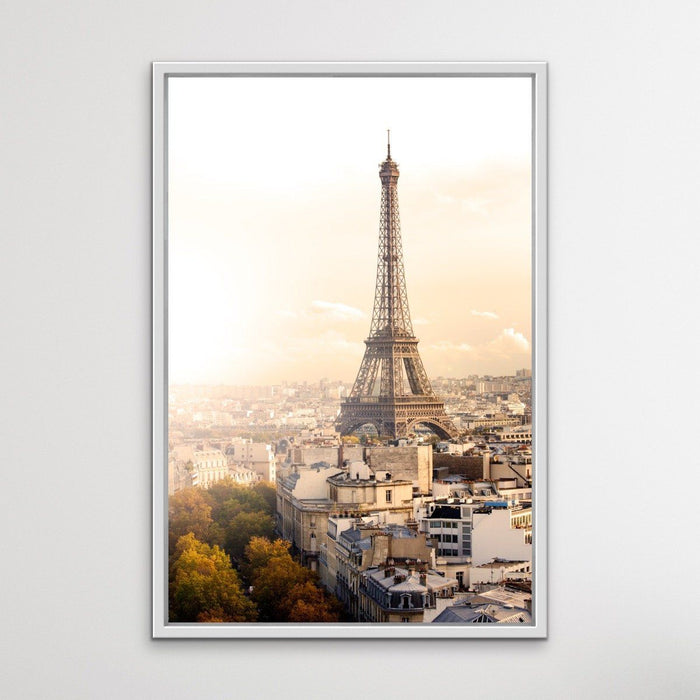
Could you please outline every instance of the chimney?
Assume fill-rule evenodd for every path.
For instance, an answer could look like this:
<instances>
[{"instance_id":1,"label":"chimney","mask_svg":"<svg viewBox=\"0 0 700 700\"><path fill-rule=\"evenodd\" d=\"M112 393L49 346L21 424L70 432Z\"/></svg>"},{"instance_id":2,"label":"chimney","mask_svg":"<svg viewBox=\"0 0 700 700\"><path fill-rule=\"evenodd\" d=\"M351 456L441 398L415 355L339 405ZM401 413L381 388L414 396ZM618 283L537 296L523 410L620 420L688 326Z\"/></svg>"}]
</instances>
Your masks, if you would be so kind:
<instances>
[{"instance_id":1,"label":"chimney","mask_svg":"<svg viewBox=\"0 0 700 700\"><path fill-rule=\"evenodd\" d=\"M420 585L425 586L427 585L427 576L425 572L420 572L419 577L419 579Z\"/></svg>"},{"instance_id":2,"label":"chimney","mask_svg":"<svg viewBox=\"0 0 700 700\"><path fill-rule=\"evenodd\" d=\"M490 463L491 453L488 447L483 454L483 465L482 476L483 480L491 480L491 474Z\"/></svg>"}]
</instances>

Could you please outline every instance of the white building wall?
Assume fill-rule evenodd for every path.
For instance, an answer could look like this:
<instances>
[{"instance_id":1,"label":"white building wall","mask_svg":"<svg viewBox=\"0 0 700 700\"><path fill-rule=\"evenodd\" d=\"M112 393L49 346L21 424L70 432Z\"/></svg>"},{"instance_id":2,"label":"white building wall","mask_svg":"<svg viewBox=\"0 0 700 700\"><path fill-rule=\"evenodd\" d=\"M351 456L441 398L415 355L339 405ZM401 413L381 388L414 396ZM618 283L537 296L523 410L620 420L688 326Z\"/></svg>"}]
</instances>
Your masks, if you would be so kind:
<instances>
[{"instance_id":1,"label":"white building wall","mask_svg":"<svg viewBox=\"0 0 700 700\"><path fill-rule=\"evenodd\" d=\"M245 467L253 470L264 480L275 483L276 479L276 462L274 452L271 445L263 443L237 442L234 445L233 459Z\"/></svg>"},{"instance_id":2,"label":"white building wall","mask_svg":"<svg viewBox=\"0 0 700 700\"><path fill-rule=\"evenodd\" d=\"M329 492L329 486L326 481L330 477L341 472L338 468L331 467L329 468L299 468L298 472L299 478L294 486L293 493L294 497L298 499L321 499L328 498Z\"/></svg>"},{"instance_id":3,"label":"white building wall","mask_svg":"<svg viewBox=\"0 0 700 700\"><path fill-rule=\"evenodd\" d=\"M532 545L525 543L525 530L510 529L510 511L506 509L495 509L488 513L474 513L472 523L472 565L476 566L492 561L495 557L510 560L532 561Z\"/></svg>"}]
</instances>

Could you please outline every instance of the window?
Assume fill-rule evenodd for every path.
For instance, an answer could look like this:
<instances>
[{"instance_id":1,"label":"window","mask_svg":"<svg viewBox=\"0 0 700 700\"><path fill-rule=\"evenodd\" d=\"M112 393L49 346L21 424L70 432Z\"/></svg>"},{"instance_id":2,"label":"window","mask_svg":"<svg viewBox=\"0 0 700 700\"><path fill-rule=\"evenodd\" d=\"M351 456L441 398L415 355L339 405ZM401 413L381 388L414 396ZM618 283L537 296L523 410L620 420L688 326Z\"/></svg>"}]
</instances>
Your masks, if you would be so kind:
<instances>
[{"instance_id":1,"label":"window","mask_svg":"<svg viewBox=\"0 0 700 700\"><path fill-rule=\"evenodd\" d=\"M392 491L390 490L386 490L385 493L386 503L391 503L392 501Z\"/></svg>"}]
</instances>

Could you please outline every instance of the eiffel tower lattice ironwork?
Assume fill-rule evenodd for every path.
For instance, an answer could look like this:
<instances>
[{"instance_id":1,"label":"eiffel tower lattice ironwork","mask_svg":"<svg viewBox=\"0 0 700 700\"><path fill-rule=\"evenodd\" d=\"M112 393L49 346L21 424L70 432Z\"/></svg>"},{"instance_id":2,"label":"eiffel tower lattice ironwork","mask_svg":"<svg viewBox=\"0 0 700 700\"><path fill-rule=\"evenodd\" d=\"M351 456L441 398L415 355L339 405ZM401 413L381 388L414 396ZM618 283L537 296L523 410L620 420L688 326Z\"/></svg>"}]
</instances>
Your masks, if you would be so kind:
<instances>
[{"instance_id":1,"label":"eiffel tower lattice ironwork","mask_svg":"<svg viewBox=\"0 0 700 700\"><path fill-rule=\"evenodd\" d=\"M366 424L373 424L380 436L406 437L418 423L424 424L442 438L454 437L458 433L445 411L444 404L434 393L418 352L418 341L413 332L406 289L401 239L397 187L399 172L397 164L392 159L388 142L386 160L380 164L379 176L382 184L378 257L374 306L369 336L365 341L366 349L358 374L350 394L342 404L336 427L342 435L347 435Z\"/></svg>"}]
</instances>

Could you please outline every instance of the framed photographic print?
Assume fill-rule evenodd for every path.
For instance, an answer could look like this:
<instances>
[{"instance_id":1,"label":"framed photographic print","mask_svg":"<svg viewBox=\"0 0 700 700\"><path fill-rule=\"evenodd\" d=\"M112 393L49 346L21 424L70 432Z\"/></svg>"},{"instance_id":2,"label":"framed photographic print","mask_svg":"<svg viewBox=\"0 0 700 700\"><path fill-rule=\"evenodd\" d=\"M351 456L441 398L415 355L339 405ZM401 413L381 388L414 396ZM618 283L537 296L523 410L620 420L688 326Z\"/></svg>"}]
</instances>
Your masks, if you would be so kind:
<instances>
[{"instance_id":1,"label":"framed photographic print","mask_svg":"<svg viewBox=\"0 0 700 700\"><path fill-rule=\"evenodd\" d=\"M546 392L546 63L155 63L153 69L153 633L154 637L436 637L534 638L546 636Z\"/></svg>"}]
</instances>

